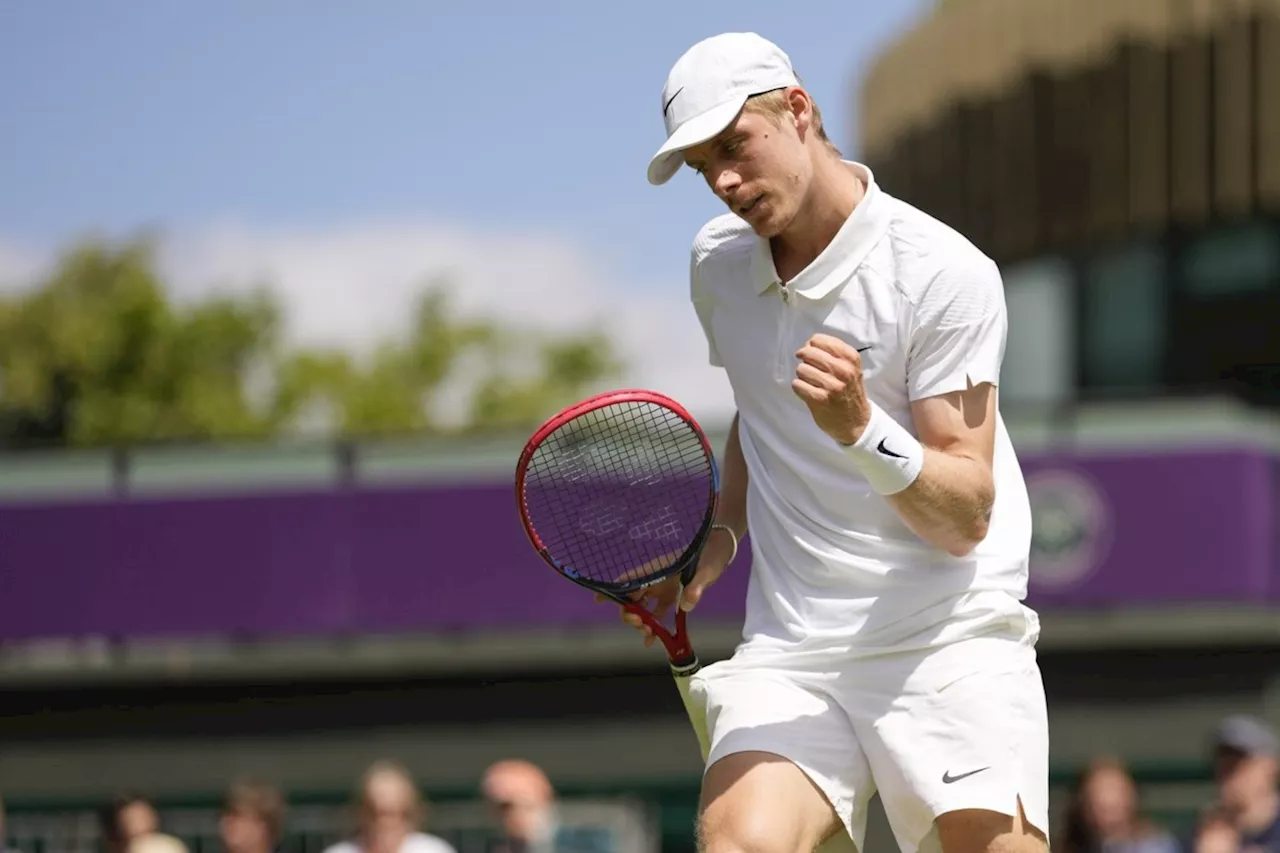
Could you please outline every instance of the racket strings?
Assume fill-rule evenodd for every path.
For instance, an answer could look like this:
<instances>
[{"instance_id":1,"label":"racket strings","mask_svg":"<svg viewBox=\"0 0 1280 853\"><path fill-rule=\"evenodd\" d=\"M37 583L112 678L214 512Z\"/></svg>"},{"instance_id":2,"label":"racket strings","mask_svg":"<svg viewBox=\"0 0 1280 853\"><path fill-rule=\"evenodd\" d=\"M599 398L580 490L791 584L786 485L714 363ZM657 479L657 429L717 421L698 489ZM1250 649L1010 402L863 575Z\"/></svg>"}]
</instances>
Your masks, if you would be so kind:
<instances>
[{"instance_id":1,"label":"racket strings","mask_svg":"<svg viewBox=\"0 0 1280 853\"><path fill-rule=\"evenodd\" d=\"M665 576L695 541L709 513L713 494L712 465L699 432L681 417L657 403L630 401L611 404L591 411L560 427L545 439L530 458L525 477L524 497L531 523L557 563L591 581L619 586Z\"/></svg>"}]
</instances>

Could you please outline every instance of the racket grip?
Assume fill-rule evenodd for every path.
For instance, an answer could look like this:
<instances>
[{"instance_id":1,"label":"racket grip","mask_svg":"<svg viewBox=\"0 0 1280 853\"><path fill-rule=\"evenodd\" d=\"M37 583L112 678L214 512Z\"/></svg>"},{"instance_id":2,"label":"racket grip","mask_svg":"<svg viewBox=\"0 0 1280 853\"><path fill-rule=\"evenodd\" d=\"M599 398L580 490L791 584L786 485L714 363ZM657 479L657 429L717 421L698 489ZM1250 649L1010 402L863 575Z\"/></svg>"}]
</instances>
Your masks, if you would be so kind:
<instances>
[{"instance_id":1,"label":"racket grip","mask_svg":"<svg viewBox=\"0 0 1280 853\"><path fill-rule=\"evenodd\" d=\"M688 670L687 674L692 674L698 667L698 660L687 633L687 615L685 610L677 608L675 620L675 630L667 649L672 668L683 671Z\"/></svg>"},{"instance_id":2,"label":"racket grip","mask_svg":"<svg viewBox=\"0 0 1280 853\"><path fill-rule=\"evenodd\" d=\"M700 670L701 664L696 654L691 652L688 656L678 660L673 658L669 663L673 676L679 678L686 678L691 676Z\"/></svg>"},{"instance_id":3,"label":"racket grip","mask_svg":"<svg viewBox=\"0 0 1280 853\"><path fill-rule=\"evenodd\" d=\"M704 763L709 755L709 738L703 709L693 699L690 688L690 678L692 672L678 671L673 664L672 671L673 677L687 715L695 734Z\"/></svg>"}]
</instances>

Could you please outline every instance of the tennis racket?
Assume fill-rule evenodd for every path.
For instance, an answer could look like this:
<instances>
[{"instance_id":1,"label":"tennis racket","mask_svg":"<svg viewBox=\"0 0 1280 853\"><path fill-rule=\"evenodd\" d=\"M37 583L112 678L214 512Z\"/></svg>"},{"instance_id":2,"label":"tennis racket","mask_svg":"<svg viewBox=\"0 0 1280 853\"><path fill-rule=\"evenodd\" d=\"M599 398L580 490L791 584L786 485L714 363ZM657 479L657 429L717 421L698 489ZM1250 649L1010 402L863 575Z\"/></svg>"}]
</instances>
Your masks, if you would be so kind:
<instances>
[{"instance_id":1,"label":"tennis racket","mask_svg":"<svg viewBox=\"0 0 1280 853\"><path fill-rule=\"evenodd\" d=\"M672 398L647 390L619 390L591 397L554 415L531 436L519 458L515 480L517 504L524 529L535 551L564 578L613 600L642 621L665 647L669 666L705 758L708 750L704 716L689 698L689 679L701 666L687 632L686 613L677 606L673 630L669 630L636 598L645 588L677 575L682 588L690 582L713 526L719 495L719 473L709 441L693 417Z\"/></svg>"},{"instance_id":2,"label":"tennis racket","mask_svg":"<svg viewBox=\"0 0 1280 853\"><path fill-rule=\"evenodd\" d=\"M677 606L674 631L669 631L651 612L633 599L638 591L676 575L682 587L691 580L712 528L719 497L719 476L713 452L700 426L684 408L665 395L643 390L622 390L595 396L569 407L549 419L531 436L519 458L515 481L517 503L526 534L537 553L562 576L619 604L642 621L664 645L671 672L697 739L704 763L709 751L705 713L690 697L689 680L701 665L687 633L686 613ZM839 832L821 844L816 853L858 853L847 833Z\"/></svg>"}]
</instances>

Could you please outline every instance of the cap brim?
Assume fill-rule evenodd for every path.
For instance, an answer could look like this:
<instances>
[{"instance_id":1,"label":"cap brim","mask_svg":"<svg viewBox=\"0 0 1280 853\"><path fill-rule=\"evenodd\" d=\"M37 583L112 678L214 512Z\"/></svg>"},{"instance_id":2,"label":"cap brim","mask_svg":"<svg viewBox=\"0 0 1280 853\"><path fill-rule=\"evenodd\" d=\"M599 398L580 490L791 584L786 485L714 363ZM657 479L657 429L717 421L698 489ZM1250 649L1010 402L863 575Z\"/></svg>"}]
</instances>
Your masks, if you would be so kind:
<instances>
[{"instance_id":1,"label":"cap brim","mask_svg":"<svg viewBox=\"0 0 1280 853\"><path fill-rule=\"evenodd\" d=\"M683 162L682 152L714 137L728 127L745 105L746 96L718 105L690 119L676 129L652 158L648 168L648 181L655 186L665 184L676 174Z\"/></svg>"}]
</instances>

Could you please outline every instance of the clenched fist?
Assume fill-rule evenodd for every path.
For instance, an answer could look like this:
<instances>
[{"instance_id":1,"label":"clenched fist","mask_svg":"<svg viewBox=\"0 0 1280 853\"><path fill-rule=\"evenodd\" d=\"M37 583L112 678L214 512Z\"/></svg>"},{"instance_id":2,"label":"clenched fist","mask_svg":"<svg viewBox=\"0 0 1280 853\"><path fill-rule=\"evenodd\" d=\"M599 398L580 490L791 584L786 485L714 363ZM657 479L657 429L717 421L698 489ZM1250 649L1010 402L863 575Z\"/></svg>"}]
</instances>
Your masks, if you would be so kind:
<instances>
[{"instance_id":1,"label":"clenched fist","mask_svg":"<svg viewBox=\"0 0 1280 853\"><path fill-rule=\"evenodd\" d=\"M816 424L836 442L847 445L856 443L871 418L871 408L864 389L860 354L852 346L837 338L823 334L815 334L796 354L798 362L792 387L797 396L807 405Z\"/></svg>"}]
</instances>

